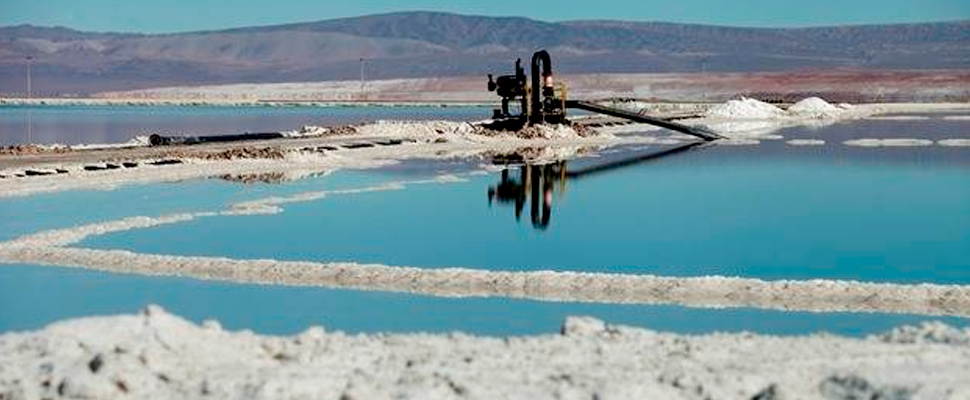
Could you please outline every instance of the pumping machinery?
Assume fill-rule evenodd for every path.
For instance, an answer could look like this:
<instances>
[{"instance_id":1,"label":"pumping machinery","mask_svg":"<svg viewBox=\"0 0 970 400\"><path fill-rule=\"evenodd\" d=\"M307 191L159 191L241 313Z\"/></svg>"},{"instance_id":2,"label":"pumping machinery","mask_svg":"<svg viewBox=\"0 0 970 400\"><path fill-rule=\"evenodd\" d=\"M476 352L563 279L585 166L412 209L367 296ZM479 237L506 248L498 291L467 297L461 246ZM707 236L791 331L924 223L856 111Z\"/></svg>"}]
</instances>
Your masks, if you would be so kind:
<instances>
[{"instance_id":1,"label":"pumping machinery","mask_svg":"<svg viewBox=\"0 0 970 400\"><path fill-rule=\"evenodd\" d=\"M491 74L488 75L488 90L497 94L501 99L501 108L494 110L493 116L494 120L493 128L504 130L518 130L527 125L546 124L560 124L567 123L567 108L575 108L641 123L650 124L697 137L705 141L711 141L724 138L703 128L689 126L672 121L603 105L592 101L567 100L567 89L565 84L554 80L551 58L547 51L541 50L533 54L531 61L531 75L528 80L519 58L515 63L514 74L495 77ZM518 113L514 113L510 106L518 103Z\"/></svg>"},{"instance_id":2,"label":"pumping machinery","mask_svg":"<svg viewBox=\"0 0 970 400\"><path fill-rule=\"evenodd\" d=\"M564 84L555 82L552 70L551 57L547 51L543 50L534 54L531 61L531 81L527 80L524 70L521 65L521 58L515 62L515 73L511 75L503 75L493 79L493 75L489 75L488 89L502 98L502 108L494 111L494 118L507 121L508 125L522 124L560 124L566 122L566 88ZM514 101L520 104L518 114L511 114L509 107Z\"/></svg>"}]
</instances>

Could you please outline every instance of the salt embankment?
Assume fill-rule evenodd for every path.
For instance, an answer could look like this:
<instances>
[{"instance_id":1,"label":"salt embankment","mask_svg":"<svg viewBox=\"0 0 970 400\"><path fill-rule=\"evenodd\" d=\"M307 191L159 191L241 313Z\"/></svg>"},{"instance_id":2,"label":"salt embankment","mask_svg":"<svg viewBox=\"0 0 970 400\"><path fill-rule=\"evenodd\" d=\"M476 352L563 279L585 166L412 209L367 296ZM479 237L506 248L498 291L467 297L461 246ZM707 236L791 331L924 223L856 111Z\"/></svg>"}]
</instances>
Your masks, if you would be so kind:
<instances>
[{"instance_id":1,"label":"salt embankment","mask_svg":"<svg viewBox=\"0 0 970 400\"><path fill-rule=\"evenodd\" d=\"M568 317L559 333L518 337L485 337L462 334L346 334L315 326L293 336L265 336L246 331L229 331L213 320L195 324L151 305L139 314L83 318L56 323L38 331L0 335L0 398L11 400L51 398L142 399L292 399L383 399L387 398L466 399L520 398L541 399L875 399L967 399L970 391L970 332L937 323L902 328L867 338L848 338L825 334L788 337L765 336L746 333L682 335L608 324L589 317Z\"/></svg>"},{"instance_id":2,"label":"salt embankment","mask_svg":"<svg viewBox=\"0 0 970 400\"><path fill-rule=\"evenodd\" d=\"M96 151L74 151L67 147L55 151L32 146L12 149L0 158L6 157L10 167L0 168L0 197L19 196L55 191L81 189L109 189L126 184L161 182L218 176L269 175L288 174L298 176L314 175L339 169L370 168L386 165L407 159L429 159L480 158L498 154L517 154L527 149L534 156L528 162L567 159L599 148L628 144L650 144L657 141L652 137L617 137L581 127L565 126L535 126L516 132L490 130L481 123L445 121L381 121L357 126L325 127L308 126L296 131L282 132L288 139L249 142L131 148L103 148ZM23 161L16 159L28 155Z\"/></svg>"}]
</instances>

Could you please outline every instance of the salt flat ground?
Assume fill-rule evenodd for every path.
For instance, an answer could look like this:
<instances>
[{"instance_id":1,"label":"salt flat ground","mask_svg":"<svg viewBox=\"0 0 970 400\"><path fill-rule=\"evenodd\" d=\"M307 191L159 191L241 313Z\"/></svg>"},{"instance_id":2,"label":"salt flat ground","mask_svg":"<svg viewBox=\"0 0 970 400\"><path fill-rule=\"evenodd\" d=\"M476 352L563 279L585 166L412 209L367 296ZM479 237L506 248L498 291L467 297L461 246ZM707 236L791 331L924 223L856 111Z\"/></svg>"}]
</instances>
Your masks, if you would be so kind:
<instances>
[{"instance_id":1,"label":"salt flat ground","mask_svg":"<svg viewBox=\"0 0 970 400\"><path fill-rule=\"evenodd\" d=\"M807 96L821 96L832 102L949 102L970 100L970 70L926 70L902 71L848 70L812 70L778 73L673 73L651 74L583 74L558 76L558 80L567 84L570 98L595 99L611 97L653 99L688 102L693 101L718 102L737 96L744 95L791 102ZM485 76L468 77L378 80L366 82L362 90L360 81L338 81L174 87L100 93L94 97L118 100L243 101L327 101L432 102L494 102L498 97L486 91ZM504 71L491 71L497 74L508 73Z\"/></svg>"}]
</instances>

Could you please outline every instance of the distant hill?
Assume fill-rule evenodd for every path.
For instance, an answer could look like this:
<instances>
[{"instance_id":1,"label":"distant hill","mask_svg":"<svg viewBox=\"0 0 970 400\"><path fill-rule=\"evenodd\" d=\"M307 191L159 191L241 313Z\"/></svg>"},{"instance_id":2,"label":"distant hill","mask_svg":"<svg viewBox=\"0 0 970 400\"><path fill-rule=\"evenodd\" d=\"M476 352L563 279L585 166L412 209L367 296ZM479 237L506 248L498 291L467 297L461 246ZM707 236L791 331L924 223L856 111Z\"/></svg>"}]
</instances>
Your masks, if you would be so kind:
<instances>
[{"instance_id":1,"label":"distant hill","mask_svg":"<svg viewBox=\"0 0 970 400\"><path fill-rule=\"evenodd\" d=\"M477 75L508 70L514 57L527 57L539 47L552 51L557 70L567 73L650 72L744 72L823 68L933 69L970 69L970 21L935 23L784 29L742 28L682 24L609 21L578 21L551 23L522 18L485 17L426 12L408 12L304 23L214 31L151 35L82 32L64 28L48 28L25 25L0 28L0 95L24 92L25 57L34 56L35 93L50 95L180 85L262 82L314 81L358 78L360 57L366 58L368 78L390 78Z\"/></svg>"}]
</instances>

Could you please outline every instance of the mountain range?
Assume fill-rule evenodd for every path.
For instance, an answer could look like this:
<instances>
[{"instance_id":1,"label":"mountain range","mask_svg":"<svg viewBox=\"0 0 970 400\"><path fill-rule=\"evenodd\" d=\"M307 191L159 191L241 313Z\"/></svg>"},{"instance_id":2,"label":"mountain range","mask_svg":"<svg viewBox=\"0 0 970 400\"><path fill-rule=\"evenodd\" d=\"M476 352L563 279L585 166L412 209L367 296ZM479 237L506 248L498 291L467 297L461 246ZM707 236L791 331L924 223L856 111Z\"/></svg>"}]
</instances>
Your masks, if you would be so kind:
<instances>
[{"instance_id":1,"label":"mountain range","mask_svg":"<svg viewBox=\"0 0 970 400\"><path fill-rule=\"evenodd\" d=\"M294 82L359 79L362 58L367 79L461 76L511 72L511 64L517 56L527 60L536 49L549 49L558 73L722 72L764 72L816 69L970 69L970 21L777 29L731 27L650 22L600 21L545 22L526 18L470 16L430 12L406 12L292 24L170 34L144 34L83 32L61 27L13 26L0 28L0 95L22 95L25 91L26 57L32 57L33 90L36 95L82 95L105 90L126 90L164 86L237 83Z\"/></svg>"}]
</instances>

